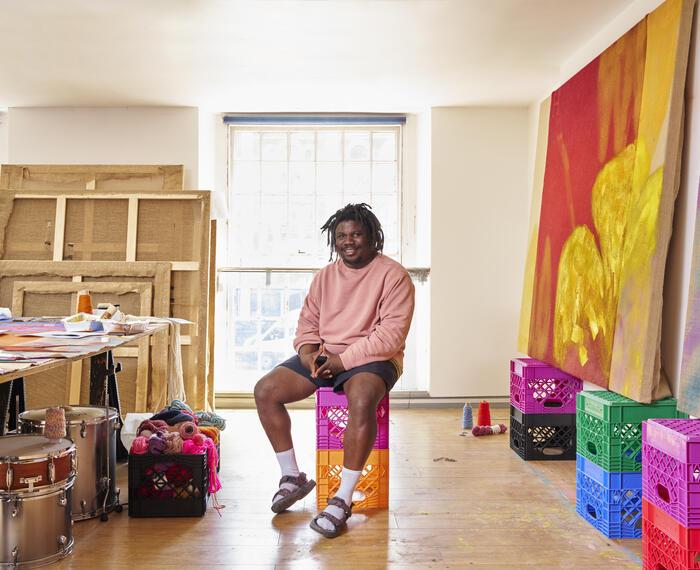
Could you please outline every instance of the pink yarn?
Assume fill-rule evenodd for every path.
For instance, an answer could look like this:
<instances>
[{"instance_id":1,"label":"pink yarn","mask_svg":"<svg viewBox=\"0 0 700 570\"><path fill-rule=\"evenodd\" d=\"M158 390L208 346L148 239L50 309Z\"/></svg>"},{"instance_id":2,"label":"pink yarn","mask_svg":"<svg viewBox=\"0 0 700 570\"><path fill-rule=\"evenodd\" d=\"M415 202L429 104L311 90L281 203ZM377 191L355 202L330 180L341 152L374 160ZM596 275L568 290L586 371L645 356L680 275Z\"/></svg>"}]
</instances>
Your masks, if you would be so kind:
<instances>
[{"instance_id":1,"label":"pink yarn","mask_svg":"<svg viewBox=\"0 0 700 570\"><path fill-rule=\"evenodd\" d=\"M209 482L208 489L211 494L215 493L222 488L216 469L218 461L218 455L214 442L209 438L204 438L204 445L197 445L193 439L183 441L183 452L187 454L194 454L207 453L207 461L209 473Z\"/></svg>"},{"instance_id":2,"label":"pink yarn","mask_svg":"<svg viewBox=\"0 0 700 570\"><path fill-rule=\"evenodd\" d=\"M203 446L205 445L205 439L207 439L204 435L200 433L196 433L191 439L196 445Z\"/></svg>"},{"instance_id":3,"label":"pink yarn","mask_svg":"<svg viewBox=\"0 0 700 570\"><path fill-rule=\"evenodd\" d=\"M194 422L188 422L183 422L178 424L179 428L179 433L183 440L187 440L192 438L195 434L199 433L197 426Z\"/></svg>"},{"instance_id":4,"label":"pink yarn","mask_svg":"<svg viewBox=\"0 0 700 570\"><path fill-rule=\"evenodd\" d=\"M159 420L144 420L139 426L137 430L137 435L143 435L149 437L155 433L161 433L167 430L168 425L165 421Z\"/></svg>"},{"instance_id":5,"label":"pink yarn","mask_svg":"<svg viewBox=\"0 0 700 570\"><path fill-rule=\"evenodd\" d=\"M138 436L133 440L130 451L131 454L144 454L148 452L148 438L142 436Z\"/></svg>"}]
</instances>

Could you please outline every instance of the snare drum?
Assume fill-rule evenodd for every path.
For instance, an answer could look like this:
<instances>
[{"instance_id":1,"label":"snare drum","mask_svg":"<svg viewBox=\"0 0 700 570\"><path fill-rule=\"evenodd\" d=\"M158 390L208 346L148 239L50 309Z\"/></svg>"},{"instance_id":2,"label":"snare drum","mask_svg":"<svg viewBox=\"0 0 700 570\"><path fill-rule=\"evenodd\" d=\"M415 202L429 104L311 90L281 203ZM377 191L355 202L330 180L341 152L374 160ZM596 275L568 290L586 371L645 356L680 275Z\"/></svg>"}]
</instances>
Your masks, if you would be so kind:
<instances>
[{"instance_id":1,"label":"snare drum","mask_svg":"<svg viewBox=\"0 0 700 570\"><path fill-rule=\"evenodd\" d=\"M118 412L111 407L107 416L105 407L91 406L64 406L68 437L75 442L78 466L77 475L72 495L72 520L81 520L100 516L104 511L109 512L116 508L120 511L119 500L119 491L116 487L116 431L118 427ZM19 417L19 430L23 433L43 433L45 424L46 408L22 412ZM109 489L106 504L104 498L109 478Z\"/></svg>"},{"instance_id":2,"label":"snare drum","mask_svg":"<svg viewBox=\"0 0 700 570\"><path fill-rule=\"evenodd\" d=\"M35 567L51 563L70 554L73 548L71 509L72 490L75 479L75 445L68 439L49 440L40 435L27 435L19 434L0 437L0 522L2 530L0 534L0 566Z\"/></svg>"}]
</instances>

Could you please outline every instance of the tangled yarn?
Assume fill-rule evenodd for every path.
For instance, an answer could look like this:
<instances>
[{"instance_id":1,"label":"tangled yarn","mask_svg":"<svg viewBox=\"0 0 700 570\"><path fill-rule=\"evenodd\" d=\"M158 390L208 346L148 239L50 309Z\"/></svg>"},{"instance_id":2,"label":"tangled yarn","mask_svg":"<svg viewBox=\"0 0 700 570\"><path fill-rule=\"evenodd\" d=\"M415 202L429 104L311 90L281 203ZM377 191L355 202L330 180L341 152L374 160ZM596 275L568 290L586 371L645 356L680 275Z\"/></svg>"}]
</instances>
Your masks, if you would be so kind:
<instances>
[{"instance_id":1,"label":"tangled yarn","mask_svg":"<svg viewBox=\"0 0 700 570\"><path fill-rule=\"evenodd\" d=\"M139 426L137 430L137 435L142 435L148 437L156 433L161 433L167 430L168 424L161 420L152 420L144 420Z\"/></svg>"},{"instance_id":2,"label":"tangled yarn","mask_svg":"<svg viewBox=\"0 0 700 570\"><path fill-rule=\"evenodd\" d=\"M148 449L149 453L154 454L161 454L165 453L167 446L166 440L163 435L156 433L151 436L148 440Z\"/></svg>"},{"instance_id":3,"label":"tangled yarn","mask_svg":"<svg viewBox=\"0 0 700 570\"><path fill-rule=\"evenodd\" d=\"M130 453L133 454L144 454L148 452L149 448L149 439L143 436L137 436L132 442Z\"/></svg>"},{"instance_id":4,"label":"tangled yarn","mask_svg":"<svg viewBox=\"0 0 700 570\"><path fill-rule=\"evenodd\" d=\"M222 488L216 469L218 461L218 454L215 446L212 440L208 438L204 438L203 445L198 445L193 439L187 440L183 443L183 452L189 454L196 454L207 453L207 462L209 474L209 482L208 489L211 494L215 493Z\"/></svg>"},{"instance_id":5,"label":"tangled yarn","mask_svg":"<svg viewBox=\"0 0 700 570\"><path fill-rule=\"evenodd\" d=\"M166 443L165 454L178 454L182 453L183 443L183 439L181 438L179 433L169 432L163 435Z\"/></svg>"},{"instance_id":6,"label":"tangled yarn","mask_svg":"<svg viewBox=\"0 0 700 570\"><path fill-rule=\"evenodd\" d=\"M202 426L198 426L200 433L201 433L213 440L214 444L219 444L220 440L220 432L218 428L207 426Z\"/></svg>"},{"instance_id":7,"label":"tangled yarn","mask_svg":"<svg viewBox=\"0 0 700 570\"><path fill-rule=\"evenodd\" d=\"M213 412L200 412L196 414L199 426L204 426L215 427L222 431L226 428L226 422L224 418Z\"/></svg>"}]
</instances>

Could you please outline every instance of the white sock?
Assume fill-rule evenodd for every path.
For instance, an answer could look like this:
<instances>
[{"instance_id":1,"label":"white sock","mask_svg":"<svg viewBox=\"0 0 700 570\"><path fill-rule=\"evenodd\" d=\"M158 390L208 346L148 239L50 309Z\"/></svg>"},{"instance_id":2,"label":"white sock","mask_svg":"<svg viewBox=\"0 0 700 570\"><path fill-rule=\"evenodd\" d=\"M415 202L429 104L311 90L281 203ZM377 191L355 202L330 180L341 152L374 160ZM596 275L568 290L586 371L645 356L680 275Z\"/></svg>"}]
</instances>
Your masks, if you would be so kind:
<instances>
[{"instance_id":1,"label":"white sock","mask_svg":"<svg viewBox=\"0 0 700 570\"><path fill-rule=\"evenodd\" d=\"M352 503L352 496L361 476L362 471L351 470L343 467L341 475L341 484L335 496L343 499L349 507ZM333 505L329 505L323 510L340 520L344 520L345 514L341 508ZM334 525L328 520L321 517L318 521L319 526L330 531L334 530Z\"/></svg>"},{"instance_id":2,"label":"white sock","mask_svg":"<svg viewBox=\"0 0 700 570\"><path fill-rule=\"evenodd\" d=\"M276 454L280 467L282 476L290 475L291 476L297 476L300 474L295 455L294 448L290 449ZM292 491L298 487L292 483L283 483L280 488L286 488ZM280 495L276 495L273 499L273 503L282 498Z\"/></svg>"}]
</instances>

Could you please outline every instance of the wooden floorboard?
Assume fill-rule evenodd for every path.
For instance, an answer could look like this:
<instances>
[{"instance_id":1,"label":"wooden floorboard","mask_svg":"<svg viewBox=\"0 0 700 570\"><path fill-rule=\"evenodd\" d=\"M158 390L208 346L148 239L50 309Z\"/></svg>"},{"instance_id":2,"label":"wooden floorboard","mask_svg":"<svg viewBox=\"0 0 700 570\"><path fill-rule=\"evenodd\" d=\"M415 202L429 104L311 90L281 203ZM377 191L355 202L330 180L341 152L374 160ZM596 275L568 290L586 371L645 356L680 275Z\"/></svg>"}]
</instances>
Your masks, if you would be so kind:
<instances>
[{"instance_id":1,"label":"wooden floorboard","mask_svg":"<svg viewBox=\"0 0 700 570\"><path fill-rule=\"evenodd\" d=\"M314 494L285 514L274 516L268 508L279 477L277 463L253 411L224 412L229 425L223 435L220 503L225 505L221 517L210 507L203 518L157 519L129 518L127 512L112 514L105 524L96 519L74 524L76 546L73 555L57 564L56 568L293 568L462 568L467 566L493 568L569 568L604 569L641 568L641 544L639 540L609 541L575 513L575 462L523 462L512 452L506 435L484 437L460 436L460 409L397 409L391 411L390 509L353 513L348 532L334 540L324 539L307 526L316 511ZM291 411L299 467L311 475L315 470L315 423L313 410ZM506 410L492 410L492 420L507 422ZM126 468L120 466L120 485L126 495Z\"/></svg>"}]
</instances>

